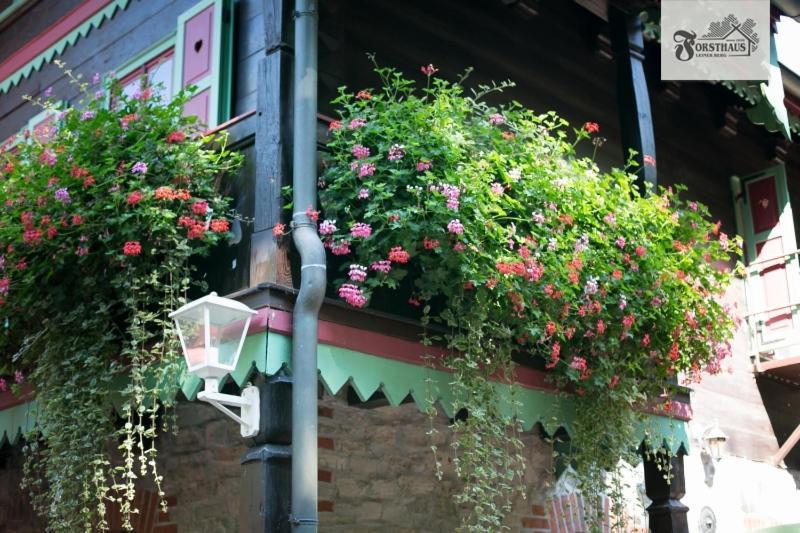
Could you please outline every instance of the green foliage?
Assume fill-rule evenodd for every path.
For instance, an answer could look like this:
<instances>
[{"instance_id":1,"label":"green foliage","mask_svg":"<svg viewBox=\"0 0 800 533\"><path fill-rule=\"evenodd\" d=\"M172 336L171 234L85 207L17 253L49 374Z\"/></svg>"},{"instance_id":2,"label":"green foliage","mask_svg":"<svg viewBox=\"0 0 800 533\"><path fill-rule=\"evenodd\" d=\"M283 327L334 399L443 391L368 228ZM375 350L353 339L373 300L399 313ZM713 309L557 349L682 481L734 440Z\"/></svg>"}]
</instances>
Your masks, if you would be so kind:
<instances>
[{"instance_id":1,"label":"green foliage","mask_svg":"<svg viewBox=\"0 0 800 533\"><path fill-rule=\"evenodd\" d=\"M149 89L129 98L112 79L105 87L83 82L68 70L64 71L85 95L78 108L60 109L50 101L35 101L53 114L54 121L38 132L27 132L16 146L0 153L0 322L5 326L0 342L0 374L17 373L17 380L26 379L34 386L38 408L36 429L26 437L25 483L37 511L47 519L49 531L66 532L106 530L106 507L112 502L121 508L125 527L129 530L136 480L149 477L163 497L156 461L155 438L166 420L162 413L176 393L183 363L168 313L181 305L192 284L190 257L206 253L229 233L227 202L218 191L219 180L240 165L241 157L224 149L224 138L204 137L194 118L182 117L182 107L189 95L182 93L167 104ZM112 405L121 406L121 423Z\"/></svg>"},{"instance_id":2,"label":"green foliage","mask_svg":"<svg viewBox=\"0 0 800 533\"><path fill-rule=\"evenodd\" d=\"M681 200L673 189L639 194L632 175L624 170L601 171L591 159L576 157L575 145L598 131L594 123L575 130L553 113L538 114L513 102L495 109L484 101L487 94L500 92L510 84L481 87L469 94L462 85L431 77L433 67L426 68L427 85L421 89L394 70L377 68L383 88L354 95L343 89L335 101L342 119L332 124L326 168L320 180L321 220L320 233L334 260L342 263L343 278L332 280L342 298L356 307L367 305L375 290L394 289L420 310L424 325L432 322L447 333L428 340L444 342L451 354L441 363L451 370L457 399L453 411L466 410L469 416L454 423L457 474L466 483L456 499L469 509L462 524L467 531L499 530L515 489L522 479L518 422L501 414L491 380L512 381L515 351L541 362L560 389L576 395L577 416L570 457L582 481L584 493L606 492L604 473L637 448L633 438L637 410L659 401L679 372L698 378L702 370L717 372L735 324L719 301L732 275L725 266L739 250L709 219L706 207Z\"/></svg>"}]
</instances>

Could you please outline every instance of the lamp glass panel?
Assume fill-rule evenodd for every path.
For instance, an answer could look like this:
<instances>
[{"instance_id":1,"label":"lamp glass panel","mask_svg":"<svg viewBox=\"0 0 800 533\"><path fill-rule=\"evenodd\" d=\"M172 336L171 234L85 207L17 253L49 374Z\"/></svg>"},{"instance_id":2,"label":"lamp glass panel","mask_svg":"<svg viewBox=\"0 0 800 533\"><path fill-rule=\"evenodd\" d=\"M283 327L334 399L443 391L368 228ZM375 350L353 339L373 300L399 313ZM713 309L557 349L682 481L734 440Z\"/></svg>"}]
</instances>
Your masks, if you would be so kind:
<instances>
[{"instance_id":1,"label":"lamp glass panel","mask_svg":"<svg viewBox=\"0 0 800 533\"><path fill-rule=\"evenodd\" d=\"M210 347L217 350L218 356L218 364L232 369L235 365L243 332L251 315L248 313L232 309L211 305L209 314L210 326Z\"/></svg>"},{"instance_id":2,"label":"lamp glass panel","mask_svg":"<svg viewBox=\"0 0 800 533\"><path fill-rule=\"evenodd\" d=\"M203 306L199 306L185 312L174 318L180 333L187 365L190 370L199 366L207 363L205 345L205 338L203 314Z\"/></svg>"}]
</instances>

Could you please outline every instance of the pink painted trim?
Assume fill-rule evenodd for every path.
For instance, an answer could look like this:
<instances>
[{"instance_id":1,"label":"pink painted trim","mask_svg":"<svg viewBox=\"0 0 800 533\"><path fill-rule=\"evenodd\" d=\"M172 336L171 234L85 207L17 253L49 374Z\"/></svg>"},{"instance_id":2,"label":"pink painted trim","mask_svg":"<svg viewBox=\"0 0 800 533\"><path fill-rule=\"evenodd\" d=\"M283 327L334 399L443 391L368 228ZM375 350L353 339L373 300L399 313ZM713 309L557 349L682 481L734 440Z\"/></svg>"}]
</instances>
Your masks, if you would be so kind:
<instances>
[{"instance_id":1,"label":"pink painted trim","mask_svg":"<svg viewBox=\"0 0 800 533\"><path fill-rule=\"evenodd\" d=\"M21 386L20 395L15 395L9 390L0 393L0 411L22 404L31 400L33 395L33 387L29 384L26 383Z\"/></svg>"},{"instance_id":2,"label":"pink painted trim","mask_svg":"<svg viewBox=\"0 0 800 533\"><path fill-rule=\"evenodd\" d=\"M111 0L87 0L73 10L62 17L52 25L26 44L0 64L0 80L4 80L68 34L82 23L108 4Z\"/></svg>"}]
</instances>

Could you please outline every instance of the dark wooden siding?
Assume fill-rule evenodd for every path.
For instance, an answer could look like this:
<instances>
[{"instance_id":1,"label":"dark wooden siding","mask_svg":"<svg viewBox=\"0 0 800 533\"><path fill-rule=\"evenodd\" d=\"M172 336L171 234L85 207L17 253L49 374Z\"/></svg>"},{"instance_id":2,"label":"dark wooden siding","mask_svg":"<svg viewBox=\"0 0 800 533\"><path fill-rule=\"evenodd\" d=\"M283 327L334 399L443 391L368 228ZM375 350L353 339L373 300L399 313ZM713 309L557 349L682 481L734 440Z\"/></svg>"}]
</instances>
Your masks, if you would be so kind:
<instances>
[{"instance_id":1,"label":"dark wooden siding","mask_svg":"<svg viewBox=\"0 0 800 533\"><path fill-rule=\"evenodd\" d=\"M75 46L67 48L61 58L74 71L90 78L95 72L106 73L123 65L175 30L178 15L195 5L195 0L131 0L126 10L121 12L85 37L78 40ZM235 3L234 92L233 116L255 109L256 57L263 48L263 25L261 17L261 0L240 0ZM77 89L69 84L58 68L52 64L48 64L5 94L0 95L0 140L17 133L39 110L22 99L23 95L39 96L46 88L53 86L53 97L70 101L78 99ZM41 2L26 13L25 20L34 20L46 9L49 2ZM10 28L1 35L14 43L15 49L23 43Z\"/></svg>"}]
</instances>

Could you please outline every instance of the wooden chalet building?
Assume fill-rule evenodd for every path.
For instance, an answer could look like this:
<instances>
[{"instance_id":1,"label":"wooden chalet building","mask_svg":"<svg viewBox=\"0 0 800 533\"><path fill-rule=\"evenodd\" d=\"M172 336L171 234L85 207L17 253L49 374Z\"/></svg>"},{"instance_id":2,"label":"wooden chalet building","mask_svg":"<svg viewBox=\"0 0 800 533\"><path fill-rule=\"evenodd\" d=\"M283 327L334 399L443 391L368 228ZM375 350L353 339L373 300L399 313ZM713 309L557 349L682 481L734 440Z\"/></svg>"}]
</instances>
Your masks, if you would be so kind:
<instances>
[{"instance_id":1,"label":"wooden chalet building","mask_svg":"<svg viewBox=\"0 0 800 533\"><path fill-rule=\"evenodd\" d=\"M338 86L374 87L377 83L365 53L375 53L379 61L416 76L422 64L432 63L451 79L473 65L473 83L510 79L518 85L507 95L538 111L553 110L575 124L598 122L606 141L596 156L601 167L621 166L629 147L654 157L658 165L645 167L646 179L665 185L682 183L721 220L725 232L744 236L749 273L729 294L746 319L722 374L707 379L678 399L675 420L653 416L654 426L681 452L672 486L666 487L647 462L631 470L630 532L648 530L646 508L652 501L651 530L738 533L800 522L800 322L800 261L792 206L800 201L800 25L788 17L800 14L798 0L772 0L773 33L777 30L779 76L769 81L783 86L784 100L768 99L757 83L660 82L658 38L643 32L639 13L658 9L658 1L568 0L326 0L319 2L319 140L322 145ZM208 405L193 401L200 382L187 379L177 409L181 432L162 439L161 458L170 510L160 514L153 493L141 490L136 531L168 533L289 531L287 453L290 437L282 404L291 385L283 370L290 364L293 306L300 280L299 259L288 241L278 241L271 229L285 218L281 188L291 182L292 2L279 0L0 0L0 139L8 139L51 120L23 98L48 91L69 103L79 96L53 62L58 59L85 76L113 71L132 91L143 73L169 93L191 83L200 89L186 108L212 128L226 128L235 147L247 157L234 185L236 209L254 222L236 227L237 242L215 254L205 271L212 289L239 299L259 311L228 389L235 390L259 371L261 385L273 391L269 430L259 442L244 442L235 426ZM418 324L387 303L380 310L356 311L331 298L324 302L319 322L318 496L320 532L451 532L457 525L457 510L450 498L457 480L450 470L442 481L435 479L427 415L420 411L431 370L423 364ZM527 459L526 498L517 502L507 524L512 531L584 532L579 498L554 474L551 447L542 437L570 429L553 427L554 394L541 369L524 367L520 373ZM0 531L23 533L44 530L21 491L21 434L35 423L33 393L18 397L0 393ZM716 423L727 437L725 454L719 460L709 457L704 439ZM453 413L442 412L435 424L443 430ZM439 431L436 444L446 450L448 431Z\"/></svg>"}]
</instances>

